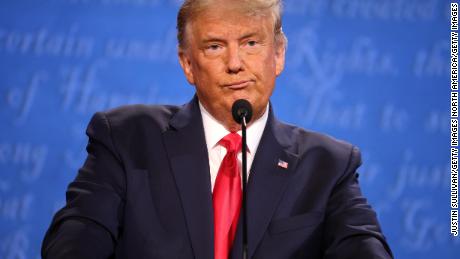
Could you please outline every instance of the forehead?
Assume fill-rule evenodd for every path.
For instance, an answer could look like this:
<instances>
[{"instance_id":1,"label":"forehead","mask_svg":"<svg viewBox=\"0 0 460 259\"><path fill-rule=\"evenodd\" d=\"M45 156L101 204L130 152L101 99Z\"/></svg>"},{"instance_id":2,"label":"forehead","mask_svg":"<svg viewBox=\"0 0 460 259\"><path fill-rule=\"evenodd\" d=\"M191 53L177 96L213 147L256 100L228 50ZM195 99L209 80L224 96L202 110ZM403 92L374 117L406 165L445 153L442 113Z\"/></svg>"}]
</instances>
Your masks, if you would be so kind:
<instances>
[{"instance_id":1,"label":"forehead","mask_svg":"<svg viewBox=\"0 0 460 259\"><path fill-rule=\"evenodd\" d=\"M190 21L187 25L186 31L190 36L202 38L216 33L222 36L227 35L254 33L261 33L265 34L270 33L274 33L274 21L268 10L258 11L253 11L245 9L232 5L225 5L221 6L210 6L197 13Z\"/></svg>"}]
</instances>

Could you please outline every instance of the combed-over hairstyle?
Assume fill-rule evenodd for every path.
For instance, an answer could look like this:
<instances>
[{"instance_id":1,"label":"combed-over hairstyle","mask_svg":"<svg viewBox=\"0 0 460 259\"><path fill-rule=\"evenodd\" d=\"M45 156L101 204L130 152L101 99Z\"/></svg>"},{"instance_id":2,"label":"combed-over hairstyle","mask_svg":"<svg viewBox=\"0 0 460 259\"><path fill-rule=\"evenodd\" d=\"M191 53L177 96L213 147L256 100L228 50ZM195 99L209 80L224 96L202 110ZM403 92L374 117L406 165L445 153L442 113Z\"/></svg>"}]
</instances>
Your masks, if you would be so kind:
<instances>
[{"instance_id":1,"label":"combed-over hairstyle","mask_svg":"<svg viewBox=\"0 0 460 259\"><path fill-rule=\"evenodd\" d=\"M287 45L287 39L282 29L282 0L226 0L240 3L239 7L242 11L252 15L256 15L262 12L269 10L274 20L274 26L275 44L283 44ZM185 0L181 6L177 16L177 38L180 49L181 48L185 47L186 39L185 40L186 32L186 27L188 23L209 5L217 0Z\"/></svg>"}]
</instances>

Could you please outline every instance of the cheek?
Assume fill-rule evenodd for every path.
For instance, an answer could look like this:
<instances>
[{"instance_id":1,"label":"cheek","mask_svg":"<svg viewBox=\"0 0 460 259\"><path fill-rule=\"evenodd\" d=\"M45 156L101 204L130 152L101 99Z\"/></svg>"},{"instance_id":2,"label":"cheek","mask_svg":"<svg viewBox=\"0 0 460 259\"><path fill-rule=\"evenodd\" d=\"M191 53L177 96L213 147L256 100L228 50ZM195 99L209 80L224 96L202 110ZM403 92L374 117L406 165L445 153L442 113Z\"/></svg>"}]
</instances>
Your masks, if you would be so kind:
<instances>
[{"instance_id":1,"label":"cheek","mask_svg":"<svg viewBox=\"0 0 460 259\"><path fill-rule=\"evenodd\" d=\"M273 57L268 57L262 61L261 62L259 65L259 70L261 74L264 84L271 84L276 78L276 62L275 62Z\"/></svg>"},{"instance_id":2,"label":"cheek","mask_svg":"<svg viewBox=\"0 0 460 259\"><path fill-rule=\"evenodd\" d=\"M262 61L260 61L259 66L260 79L262 83L258 89L261 96L268 98L273 90L275 84L276 76L276 64L275 60L274 55L266 55Z\"/></svg>"},{"instance_id":3,"label":"cheek","mask_svg":"<svg viewBox=\"0 0 460 259\"><path fill-rule=\"evenodd\" d=\"M222 65L218 62L214 60L212 62L208 61L204 62L199 62L201 61L195 62L194 68L196 80L210 84L217 82L220 75L222 73L221 70Z\"/></svg>"},{"instance_id":4,"label":"cheek","mask_svg":"<svg viewBox=\"0 0 460 259\"><path fill-rule=\"evenodd\" d=\"M265 53L259 58L258 63L259 61L259 66L263 67L264 72L275 71L276 63L275 55L273 51L268 51Z\"/></svg>"}]
</instances>

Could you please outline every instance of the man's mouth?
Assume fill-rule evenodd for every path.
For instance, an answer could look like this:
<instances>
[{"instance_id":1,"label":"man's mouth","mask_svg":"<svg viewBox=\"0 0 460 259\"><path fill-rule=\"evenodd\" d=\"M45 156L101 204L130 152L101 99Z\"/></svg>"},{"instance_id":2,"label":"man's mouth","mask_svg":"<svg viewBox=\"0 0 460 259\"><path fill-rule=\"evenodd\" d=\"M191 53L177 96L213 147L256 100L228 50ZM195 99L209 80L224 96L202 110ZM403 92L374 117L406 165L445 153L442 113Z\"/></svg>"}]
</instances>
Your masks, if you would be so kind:
<instances>
[{"instance_id":1,"label":"man's mouth","mask_svg":"<svg viewBox=\"0 0 460 259\"><path fill-rule=\"evenodd\" d=\"M245 88L253 81L251 80L243 80L241 81L237 81L222 85L225 87L233 90L237 90Z\"/></svg>"}]
</instances>

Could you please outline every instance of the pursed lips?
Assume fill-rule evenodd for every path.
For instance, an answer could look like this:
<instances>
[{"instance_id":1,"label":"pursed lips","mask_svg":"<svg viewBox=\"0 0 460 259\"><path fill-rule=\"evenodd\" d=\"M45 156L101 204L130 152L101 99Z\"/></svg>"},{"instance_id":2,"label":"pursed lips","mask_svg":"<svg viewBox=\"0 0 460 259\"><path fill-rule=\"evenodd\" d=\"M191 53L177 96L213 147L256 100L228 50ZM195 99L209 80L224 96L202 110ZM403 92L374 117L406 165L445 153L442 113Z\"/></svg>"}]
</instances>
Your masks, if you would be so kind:
<instances>
[{"instance_id":1,"label":"pursed lips","mask_svg":"<svg viewBox=\"0 0 460 259\"><path fill-rule=\"evenodd\" d=\"M242 89L248 86L254 80L244 80L240 81L229 83L224 84L223 86L230 89L235 90Z\"/></svg>"}]
</instances>

